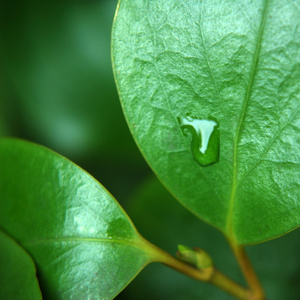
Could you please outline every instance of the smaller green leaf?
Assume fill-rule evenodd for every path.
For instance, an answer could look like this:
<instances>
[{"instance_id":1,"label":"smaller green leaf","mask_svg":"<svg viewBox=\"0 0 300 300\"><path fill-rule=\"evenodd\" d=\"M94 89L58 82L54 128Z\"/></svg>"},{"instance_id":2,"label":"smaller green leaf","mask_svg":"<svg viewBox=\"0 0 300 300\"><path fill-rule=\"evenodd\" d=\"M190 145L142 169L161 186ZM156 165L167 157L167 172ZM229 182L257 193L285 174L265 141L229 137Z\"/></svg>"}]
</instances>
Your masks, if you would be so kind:
<instances>
[{"instance_id":1,"label":"smaller green leaf","mask_svg":"<svg viewBox=\"0 0 300 300\"><path fill-rule=\"evenodd\" d=\"M92 177L76 165L64 158L43 147L22 141L10 139L1 139L0 144L0 225L29 252L36 262L42 291L50 299L112 299L129 283L144 266L158 257L155 249L139 235L128 217L113 197Z\"/></svg>"},{"instance_id":2,"label":"smaller green leaf","mask_svg":"<svg viewBox=\"0 0 300 300\"><path fill-rule=\"evenodd\" d=\"M177 255L180 259L189 263L200 269L209 268L213 267L213 263L212 259L208 253L202 249L196 247L192 248L182 245L178 245L178 250Z\"/></svg>"},{"instance_id":3,"label":"smaller green leaf","mask_svg":"<svg viewBox=\"0 0 300 300\"><path fill-rule=\"evenodd\" d=\"M30 299L35 300L42 299L41 293L39 287L38 281L36 277L36 269L34 263L28 254L12 239L0 230L0 295L0 299L14 299L23 300Z\"/></svg>"}]
</instances>

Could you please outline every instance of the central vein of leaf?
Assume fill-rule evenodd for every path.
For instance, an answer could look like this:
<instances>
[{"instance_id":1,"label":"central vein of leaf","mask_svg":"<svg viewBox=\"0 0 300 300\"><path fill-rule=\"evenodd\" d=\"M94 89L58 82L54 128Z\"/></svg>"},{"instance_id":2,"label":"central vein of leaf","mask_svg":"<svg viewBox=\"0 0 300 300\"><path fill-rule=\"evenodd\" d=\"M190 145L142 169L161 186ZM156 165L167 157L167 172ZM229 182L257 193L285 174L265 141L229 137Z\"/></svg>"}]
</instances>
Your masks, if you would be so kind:
<instances>
[{"instance_id":1,"label":"central vein of leaf","mask_svg":"<svg viewBox=\"0 0 300 300\"><path fill-rule=\"evenodd\" d=\"M266 17L268 5L268 0L266 0L264 4L259 30L257 36L255 51L253 57L252 65L249 82L245 95L243 102L243 106L237 127L234 139L233 158L233 169L232 186L228 212L227 219L226 229L227 235L231 240L236 240L233 223L234 209L235 202L236 198L237 184L238 155L238 145L246 114L246 111L248 106L252 88L257 70L257 67L259 59L259 55L261 48L261 44Z\"/></svg>"}]
</instances>

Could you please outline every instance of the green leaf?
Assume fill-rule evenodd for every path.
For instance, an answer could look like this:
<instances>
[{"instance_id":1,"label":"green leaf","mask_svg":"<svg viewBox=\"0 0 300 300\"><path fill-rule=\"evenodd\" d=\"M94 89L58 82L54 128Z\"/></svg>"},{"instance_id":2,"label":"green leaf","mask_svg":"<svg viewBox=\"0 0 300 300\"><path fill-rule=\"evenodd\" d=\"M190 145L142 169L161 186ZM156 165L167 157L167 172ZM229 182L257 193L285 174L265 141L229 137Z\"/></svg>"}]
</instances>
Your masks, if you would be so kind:
<instances>
[{"instance_id":1,"label":"green leaf","mask_svg":"<svg viewBox=\"0 0 300 300\"><path fill-rule=\"evenodd\" d=\"M42 299L38 281L36 277L36 269L34 263L28 254L12 239L0 230L0 299L14 299L18 300L25 299L23 300L30 299L35 300Z\"/></svg>"},{"instance_id":2,"label":"green leaf","mask_svg":"<svg viewBox=\"0 0 300 300\"><path fill-rule=\"evenodd\" d=\"M147 242L139 235L128 217L112 196L93 178L83 170L66 159L43 147L22 141L10 139L1 139L0 144L0 226L20 243L30 254L35 260L38 270L39 279L43 295L53 299L69 299L73 297L77 299L111 299L125 287L146 264L155 259L155 255Z\"/></svg>"},{"instance_id":3,"label":"green leaf","mask_svg":"<svg viewBox=\"0 0 300 300\"><path fill-rule=\"evenodd\" d=\"M113 28L112 47L115 75L124 111L132 133L143 154L156 174L181 203L202 219L218 228L232 241L239 244L255 243L276 237L300 226L299 171L300 148L298 135L299 125L299 19L299 7L291 0L257 1L174 1L120 0ZM220 145L219 161L204 167L195 158L195 132L185 132L178 120L188 117L197 120L216 121L219 127ZM200 134L198 144L206 138Z\"/></svg>"},{"instance_id":4,"label":"green leaf","mask_svg":"<svg viewBox=\"0 0 300 300\"><path fill-rule=\"evenodd\" d=\"M245 285L240 269L224 236L214 228L204 223L178 204L157 179L151 178L133 195L126 210L141 233L145 237L162 248L174 254L177 250L176 245L181 243L190 247L199 247L205 250L212 258L216 267L231 278ZM300 292L299 278L300 274L300 258L299 254L300 240L300 228L278 239L246 248L255 269L266 293L266 299L279 300L285 299L298 300ZM158 264L152 264L144 270L122 294L129 299L138 299L149 300L153 299L176 300L196 300L203 299L212 300L217 299L228 300L234 298L214 286L203 282L195 281Z\"/></svg>"}]
</instances>

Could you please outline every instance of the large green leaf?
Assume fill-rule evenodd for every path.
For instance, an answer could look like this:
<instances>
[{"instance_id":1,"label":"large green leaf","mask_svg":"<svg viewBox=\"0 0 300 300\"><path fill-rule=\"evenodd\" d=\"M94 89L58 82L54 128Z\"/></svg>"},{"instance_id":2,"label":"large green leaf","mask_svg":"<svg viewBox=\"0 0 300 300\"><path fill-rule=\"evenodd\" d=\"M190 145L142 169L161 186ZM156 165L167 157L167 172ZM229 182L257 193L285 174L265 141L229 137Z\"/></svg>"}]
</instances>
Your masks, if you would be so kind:
<instances>
[{"instance_id":1,"label":"large green leaf","mask_svg":"<svg viewBox=\"0 0 300 300\"><path fill-rule=\"evenodd\" d=\"M126 210L143 236L169 252L175 253L177 244L183 244L191 247L195 246L203 249L211 255L217 268L238 282L245 284L239 267L225 238L215 229L201 221L177 203L167 190L157 180L151 178L133 196L128 203ZM267 299L278 300L286 299L291 300L298 300L300 292L299 278L300 274L300 258L299 254L300 240L300 228L282 237L265 243L246 248L251 260L265 291ZM197 282L158 264L152 264L144 270L122 294L125 299L139 299L148 300L153 299L176 300L197 300L201 299L210 300L220 299L225 300L234 299L214 286L201 282Z\"/></svg>"},{"instance_id":2,"label":"large green leaf","mask_svg":"<svg viewBox=\"0 0 300 300\"><path fill-rule=\"evenodd\" d=\"M112 47L115 75L124 111L132 133L145 157L155 172L177 199L198 216L218 228L237 244L249 244L273 238L295 228L300 225L299 170L300 149L298 136L299 124L299 19L299 6L292 0L256 1L242 1L120 0L114 24ZM201 165L201 159L195 156L195 147L205 141L203 124L199 120L214 121L220 136L220 153L211 157ZM218 143L214 137L214 144L208 143L206 156L210 156Z\"/></svg>"},{"instance_id":3,"label":"large green leaf","mask_svg":"<svg viewBox=\"0 0 300 300\"><path fill-rule=\"evenodd\" d=\"M124 288L141 269L154 258L153 251L143 239L139 236L129 218L115 200L99 183L83 170L66 159L42 147L27 142L10 139L1 139L0 144L0 226L13 237L31 254L37 265L39 278L43 294L46 298L59 299L111 299Z\"/></svg>"},{"instance_id":4,"label":"large green leaf","mask_svg":"<svg viewBox=\"0 0 300 300\"><path fill-rule=\"evenodd\" d=\"M0 230L0 295L0 299L13 299L17 300L26 299L38 300L42 298L37 279L35 266L32 260L26 252L13 240Z\"/></svg>"}]
</instances>

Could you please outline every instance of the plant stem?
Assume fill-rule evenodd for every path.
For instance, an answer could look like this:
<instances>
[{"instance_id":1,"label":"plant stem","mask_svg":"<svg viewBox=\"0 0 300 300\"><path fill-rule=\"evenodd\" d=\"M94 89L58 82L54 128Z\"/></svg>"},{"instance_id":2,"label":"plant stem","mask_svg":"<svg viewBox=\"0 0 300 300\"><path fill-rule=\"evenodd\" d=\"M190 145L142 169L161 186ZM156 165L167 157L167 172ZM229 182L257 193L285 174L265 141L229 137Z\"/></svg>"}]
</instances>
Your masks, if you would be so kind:
<instances>
[{"instance_id":1,"label":"plant stem","mask_svg":"<svg viewBox=\"0 0 300 300\"><path fill-rule=\"evenodd\" d=\"M235 282L233 281L222 273L215 269L215 271L210 281L211 283L236 297L237 299L250 300L251 296L250 291L241 286Z\"/></svg>"},{"instance_id":2,"label":"plant stem","mask_svg":"<svg viewBox=\"0 0 300 300\"><path fill-rule=\"evenodd\" d=\"M243 246L235 245L237 244L230 243L231 246L243 273L247 282L252 293L251 300L263 300L265 299L264 292L260 283L258 279L250 261Z\"/></svg>"},{"instance_id":3,"label":"plant stem","mask_svg":"<svg viewBox=\"0 0 300 300\"><path fill-rule=\"evenodd\" d=\"M241 286L229 278L219 271L214 267L203 269L198 269L193 266L178 259L166 252L152 244L148 243L148 244L152 249L151 253L155 253L154 261L160 262L196 280L208 282L220 288L236 297L237 299L244 300L252 300L251 297L250 291Z\"/></svg>"}]
</instances>

